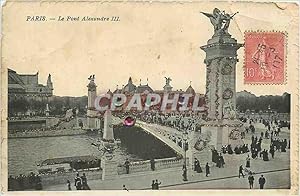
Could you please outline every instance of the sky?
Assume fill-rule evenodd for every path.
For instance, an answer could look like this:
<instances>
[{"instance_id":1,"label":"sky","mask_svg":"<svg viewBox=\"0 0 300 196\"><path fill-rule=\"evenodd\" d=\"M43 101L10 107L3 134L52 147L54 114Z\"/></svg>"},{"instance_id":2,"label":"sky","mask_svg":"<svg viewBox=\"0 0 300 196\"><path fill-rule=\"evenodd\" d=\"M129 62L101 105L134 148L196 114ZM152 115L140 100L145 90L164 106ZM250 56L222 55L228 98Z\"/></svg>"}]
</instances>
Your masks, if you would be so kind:
<instances>
[{"instance_id":1,"label":"sky","mask_svg":"<svg viewBox=\"0 0 300 196\"><path fill-rule=\"evenodd\" d=\"M213 28L208 18L201 14L200 11L211 12L216 4L191 3L179 4L154 3L150 4L134 3L119 4L73 3L51 3L47 2L29 4L25 2L17 4L7 3L3 11L3 39L2 56L4 66L12 69L21 74L31 74L39 72L39 83L46 84L48 74L51 73L54 89L54 95L61 96L82 96L87 94L88 77L94 73L99 93L116 89L116 84L120 87L127 82L130 75L136 85L148 83L154 90L161 90L165 83L164 77L171 77L173 89L186 89L191 83L196 92L205 93L206 67L204 63L205 52L200 49L213 35ZM296 32L298 25L296 21L298 13L291 4L289 9L279 9L271 4L262 4L256 7L241 3L230 4L226 3L218 3L219 8L232 14L239 11L230 25L229 32L240 43L244 42L243 33L247 30L276 30L288 32L290 42L297 39ZM243 70L244 58L244 48L239 49L238 54L239 61L237 65L236 82L237 91L247 90L257 95L272 94L281 94L293 91L292 81L296 76L294 72L297 60L292 57L297 54L293 44L288 43L287 54L287 83L282 85L244 85L244 74ZM38 21L32 22L26 21L27 16L35 16L43 15L49 18L86 16L95 17L106 17L119 16L120 22L110 22L48 21Z\"/></svg>"}]
</instances>

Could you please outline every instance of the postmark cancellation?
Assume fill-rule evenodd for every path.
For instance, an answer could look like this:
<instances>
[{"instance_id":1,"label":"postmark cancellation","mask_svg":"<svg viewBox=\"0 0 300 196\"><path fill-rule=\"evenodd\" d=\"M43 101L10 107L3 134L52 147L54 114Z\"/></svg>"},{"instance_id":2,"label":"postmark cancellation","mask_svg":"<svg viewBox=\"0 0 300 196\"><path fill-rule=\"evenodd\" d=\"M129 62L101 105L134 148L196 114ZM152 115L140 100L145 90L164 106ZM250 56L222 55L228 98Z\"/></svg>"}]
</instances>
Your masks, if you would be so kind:
<instances>
[{"instance_id":1,"label":"postmark cancellation","mask_svg":"<svg viewBox=\"0 0 300 196\"><path fill-rule=\"evenodd\" d=\"M244 33L245 45L244 74L244 84L255 84L280 85L286 83L286 43L287 35L285 32L269 31L270 32L262 31L247 31Z\"/></svg>"}]
</instances>

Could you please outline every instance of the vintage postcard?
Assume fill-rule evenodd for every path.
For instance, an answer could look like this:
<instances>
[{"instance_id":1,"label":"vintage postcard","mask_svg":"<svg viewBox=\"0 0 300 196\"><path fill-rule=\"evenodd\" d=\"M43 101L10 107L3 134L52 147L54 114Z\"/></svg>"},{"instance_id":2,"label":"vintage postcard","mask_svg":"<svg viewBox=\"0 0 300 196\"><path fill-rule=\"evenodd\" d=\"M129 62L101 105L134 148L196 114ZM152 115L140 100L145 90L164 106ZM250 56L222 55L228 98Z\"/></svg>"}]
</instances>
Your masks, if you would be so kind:
<instances>
[{"instance_id":1,"label":"vintage postcard","mask_svg":"<svg viewBox=\"0 0 300 196\"><path fill-rule=\"evenodd\" d=\"M204 1L175 2L159 1L146 2L98 1L2 1L1 48L1 194L8 195L22 194L30 195L63 194L120 195L151 195L155 194L190 195L209 194L224 195L225 190L229 195L247 194L252 195L299 195L298 179L299 79L299 6L296 2Z\"/></svg>"}]
</instances>

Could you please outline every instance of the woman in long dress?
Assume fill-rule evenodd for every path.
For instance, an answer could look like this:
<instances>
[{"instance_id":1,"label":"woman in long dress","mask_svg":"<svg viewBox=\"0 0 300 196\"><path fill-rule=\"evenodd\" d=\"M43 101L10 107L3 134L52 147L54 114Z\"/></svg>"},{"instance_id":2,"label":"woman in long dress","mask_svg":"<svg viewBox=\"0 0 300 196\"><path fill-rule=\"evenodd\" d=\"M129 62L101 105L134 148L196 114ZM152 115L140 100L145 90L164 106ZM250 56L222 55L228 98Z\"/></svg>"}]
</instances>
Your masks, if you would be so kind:
<instances>
[{"instance_id":1,"label":"woman in long dress","mask_svg":"<svg viewBox=\"0 0 300 196\"><path fill-rule=\"evenodd\" d=\"M195 157L194 166L194 171L198 172L196 173L201 173L202 171L199 160L196 158Z\"/></svg>"},{"instance_id":2,"label":"woman in long dress","mask_svg":"<svg viewBox=\"0 0 300 196\"><path fill-rule=\"evenodd\" d=\"M249 168L250 168L250 159L249 154L246 159L246 167Z\"/></svg>"},{"instance_id":3,"label":"woman in long dress","mask_svg":"<svg viewBox=\"0 0 300 196\"><path fill-rule=\"evenodd\" d=\"M202 169L199 161L198 162L197 173L202 173Z\"/></svg>"},{"instance_id":4,"label":"woman in long dress","mask_svg":"<svg viewBox=\"0 0 300 196\"><path fill-rule=\"evenodd\" d=\"M209 174L210 176L210 168L208 162L207 162L205 167L206 169L206 176L207 178Z\"/></svg>"},{"instance_id":5,"label":"woman in long dress","mask_svg":"<svg viewBox=\"0 0 300 196\"><path fill-rule=\"evenodd\" d=\"M194 163L194 171L197 171L198 162L197 158L195 158Z\"/></svg>"}]
</instances>

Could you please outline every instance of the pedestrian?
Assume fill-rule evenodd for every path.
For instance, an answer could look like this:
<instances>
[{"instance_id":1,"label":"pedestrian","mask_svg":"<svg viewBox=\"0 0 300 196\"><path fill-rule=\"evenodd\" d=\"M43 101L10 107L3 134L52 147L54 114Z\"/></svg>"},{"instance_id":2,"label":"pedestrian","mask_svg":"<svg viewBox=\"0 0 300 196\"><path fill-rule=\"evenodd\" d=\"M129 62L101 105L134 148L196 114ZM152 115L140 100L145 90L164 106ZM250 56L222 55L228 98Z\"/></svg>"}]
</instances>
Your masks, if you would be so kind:
<instances>
[{"instance_id":1,"label":"pedestrian","mask_svg":"<svg viewBox=\"0 0 300 196\"><path fill-rule=\"evenodd\" d=\"M207 162L205 167L206 169L206 176L207 178L209 174L210 176L210 168L208 162Z\"/></svg>"},{"instance_id":2,"label":"pedestrian","mask_svg":"<svg viewBox=\"0 0 300 196\"><path fill-rule=\"evenodd\" d=\"M228 155L229 154L233 154L233 151L230 144L227 146Z\"/></svg>"},{"instance_id":3,"label":"pedestrian","mask_svg":"<svg viewBox=\"0 0 300 196\"><path fill-rule=\"evenodd\" d=\"M90 188L87 183L87 179L85 175L85 174L84 172L82 177L81 175L82 185L83 190L90 190Z\"/></svg>"},{"instance_id":4,"label":"pedestrian","mask_svg":"<svg viewBox=\"0 0 300 196\"><path fill-rule=\"evenodd\" d=\"M213 149L212 152L212 162L217 163L218 153L216 149Z\"/></svg>"},{"instance_id":5,"label":"pedestrian","mask_svg":"<svg viewBox=\"0 0 300 196\"><path fill-rule=\"evenodd\" d=\"M269 161L268 152L269 151L265 150L263 152L263 160L265 161Z\"/></svg>"},{"instance_id":6,"label":"pedestrian","mask_svg":"<svg viewBox=\"0 0 300 196\"><path fill-rule=\"evenodd\" d=\"M127 157L126 160L124 164L126 170L126 174L129 174L129 169L130 163Z\"/></svg>"},{"instance_id":7,"label":"pedestrian","mask_svg":"<svg viewBox=\"0 0 300 196\"><path fill-rule=\"evenodd\" d=\"M242 175L244 179L244 175L243 170L244 170L242 165L240 165L239 170L239 179L241 174Z\"/></svg>"},{"instance_id":8,"label":"pedestrian","mask_svg":"<svg viewBox=\"0 0 300 196\"><path fill-rule=\"evenodd\" d=\"M249 153L246 159L246 167L249 168L250 168L250 160Z\"/></svg>"},{"instance_id":9,"label":"pedestrian","mask_svg":"<svg viewBox=\"0 0 300 196\"><path fill-rule=\"evenodd\" d=\"M187 168L185 164L184 164L182 169L183 173L183 175L182 173L183 181L187 181Z\"/></svg>"},{"instance_id":10,"label":"pedestrian","mask_svg":"<svg viewBox=\"0 0 300 196\"><path fill-rule=\"evenodd\" d=\"M286 148L288 144L287 139L284 139L283 144L285 148Z\"/></svg>"},{"instance_id":11,"label":"pedestrian","mask_svg":"<svg viewBox=\"0 0 300 196\"><path fill-rule=\"evenodd\" d=\"M151 158L150 163L152 172L153 171L155 170L155 162L154 158Z\"/></svg>"},{"instance_id":12,"label":"pedestrian","mask_svg":"<svg viewBox=\"0 0 300 196\"><path fill-rule=\"evenodd\" d=\"M152 180L152 182L151 186L152 190L155 190L155 186L156 188L155 184L155 180Z\"/></svg>"},{"instance_id":13,"label":"pedestrian","mask_svg":"<svg viewBox=\"0 0 300 196\"><path fill-rule=\"evenodd\" d=\"M227 150L227 147L226 146L222 146L222 150L223 154L226 154Z\"/></svg>"},{"instance_id":14,"label":"pedestrian","mask_svg":"<svg viewBox=\"0 0 300 196\"><path fill-rule=\"evenodd\" d=\"M194 161L194 171L197 171L198 163L199 162L197 158L195 158Z\"/></svg>"},{"instance_id":15,"label":"pedestrian","mask_svg":"<svg viewBox=\"0 0 300 196\"><path fill-rule=\"evenodd\" d=\"M121 189L128 191L129 191L123 183L123 188Z\"/></svg>"},{"instance_id":16,"label":"pedestrian","mask_svg":"<svg viewBox=\"0 0 300 196\"><path fill-rule=\"evenodd\" d=\"M274 149L274 145L271 146L269 151L273 159L274 159L274 155L275 151Z\"/></svg>"},{"instance_id":17,"label":"pedestrian","mask_svg":"<svg viewBox=\"0 0 300 196\"><path fill-rule=\"evenodd\" d=\"M217 156L216 163L216 167L221 168L221 154L218 154Z\"/></svg>"},{"instance_id":18,"label":"pedestrian","mask_svg":"<svg viewBox=\"0 0 300 196\"><path fill-rule=\"evenodd\" d=\"M248 178L250 189L254 188L253 187L254 182L254 178L251 172L250 173L250 174Z\"/></svg>"},{"instance_id":19,"label":"pedestrian","mask_svg":"<svg viewBox=\"0 0 300 196\"><path fill-rule=\"evenodd\" d=\"M71 184L69 180L67 180L68 191L69 190L73 190L71 188Z\"/></svg>"},{"instance_id":20,"label":"pedestrian","mask_svg":"<svg viewBox=\"0 0 300 196\"><path fill-rule=\"evenodd\" d=\"M286 152L286 147L282 141L281 148L281 152Z\"/></svg>"},{"instance_id":21,"label":"pedestrian","mask_svg":"<svg viewBox=\"0 0 300 196\"><path fill-rule=\"evenodd\" d=\"M199 161L198 164L197 173L202 173L203 172Z\"/></svg>"},{"instance_id":22,"label":"pedestrian","mask_svg":"<svg viewBox=\"0 0 300 196\"><path fill-rule=\"evenodd\" d=\"M265 131L265 138L268 139L269 138L268 133L268 131Z\"/></svg>"},{"instance_id":23,"label":"pedestrian","mask_svg":"<svg viewBox=\"0 0 300 196\"><path fill-rule=\"evenodd\" d=\"M195 157L194 166L194 171L196 171L198 173L202 173L202 168L201 168L199 160L196 158Z\"/></svg>"},{"instance_id":24,"label":"pedestrian","mask_svg":"<svg viewBox=\"0 0 300 196\"><path fill-rule=\"evenodd\" d=\"M75 186L77 190L81 190L82 188L82 184L80 176L79 178L79 174L78 172L75 178Z\"/></svg>"},{"instance_id":25,"label":"pedestrian","mask_svg":"<svg viewBox=\"0 0 300 196\"><path fill-rule=\"evenodd\" d=\"M224 158L220 152L220 159L221 167L224 168L225 163Z\"/></svg>"},{"instance_id":26,"label":"pedestrian","mask_svg":"<svg viewBox=\"0 0 300 196\"><path fill-rule=\"evenodd\" d=\"M155 181L155 189L158 190L159 190L159 186L161 183L162 182L158 182L157 178Z\"/></svg>"},{"instance_id":27,"label":"pedestrian","mask_svg":"<svg viewBox=\"0 0 300 196\"><path fill-rule=\"evenodd\" d=\"M260 176L259 181L260 189L264 189L264 185L266 182L266 180L262 174L261 177Z\"/></svg>"}]
</instances>

